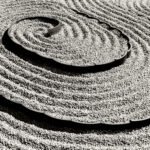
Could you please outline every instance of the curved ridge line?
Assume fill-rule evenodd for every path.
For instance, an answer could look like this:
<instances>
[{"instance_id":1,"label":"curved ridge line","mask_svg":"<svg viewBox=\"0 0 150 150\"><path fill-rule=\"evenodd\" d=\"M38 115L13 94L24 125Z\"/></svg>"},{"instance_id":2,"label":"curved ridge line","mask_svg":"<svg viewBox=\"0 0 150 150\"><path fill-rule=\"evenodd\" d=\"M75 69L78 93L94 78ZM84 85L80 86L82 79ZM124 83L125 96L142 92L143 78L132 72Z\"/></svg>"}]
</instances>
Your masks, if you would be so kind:
<instances>
[{"instance_id":1,"label":"curved ridge line","mask_svg":"<svg viewBox=\"0 0 150 150\"><path fill-rule=\"evenodd\" d=\"M17 111L19 114L20 112L28 116L27 119L20 117L19 117L16 115L14 117L25 122L30 123L32 123L31 122L37 126L47 129L49 129L59 131L65 131L66 133L66 128L70 133L70 131L74 133L86 133L93 130L98 131L110 132L113 133L113 132L117 133L128 130L130 131L142 128L143 127L148 126L150 123L150 118L144 120L134 121L130 121L129 123L123 124L107 124L103 123L91 124L86 124L78 122L73 122L75 121L57 119L46 115L46 114L36 111L31 110L22 105L23 104L13 102L9 100L8 99L9 96L8 95L4 97L5 96L0 95L0 105L4 107L8 107L10 109L1 110L10 113L13 115L11 109L15 110L15 112L17 115ZM47 125L45 127L42 123L42 122L46 122ZM33 120L35 120L39 123L37 123Z\"/></svg>"},{"instance_id":2,"label":"curved ridge line","mask_svg":"<svg viewBox=\"0 0 150 150\"><path fill-rule=\"evenodd\" d=\"M56 70L61 74L63 73L61 71L65 72L78 73L76 74L80 73L84 74L85 73L90 73L106 71L111 69L114 67L120 66L120 65L124 63L126 59L130 56L131 51L130 48L130 43L129 45L129 49L125 55L120 59L116 59L115 61L105 64L98 65L92 66L82 67L84 66L75 66L63 64L56 61L52 59L44 57L44 56L37 54L37 52L33 52L29 50L27 50L22 46L15 43L11 41L8 35L8 31L7 29L2 38L2 43L6 49L14 53L18 56L26 61L27 61L32 64L35 65L42 67L49 70L49 69ZM17 50L20 49L21 49L21 51Z\"/></svg>"}]
</instances>

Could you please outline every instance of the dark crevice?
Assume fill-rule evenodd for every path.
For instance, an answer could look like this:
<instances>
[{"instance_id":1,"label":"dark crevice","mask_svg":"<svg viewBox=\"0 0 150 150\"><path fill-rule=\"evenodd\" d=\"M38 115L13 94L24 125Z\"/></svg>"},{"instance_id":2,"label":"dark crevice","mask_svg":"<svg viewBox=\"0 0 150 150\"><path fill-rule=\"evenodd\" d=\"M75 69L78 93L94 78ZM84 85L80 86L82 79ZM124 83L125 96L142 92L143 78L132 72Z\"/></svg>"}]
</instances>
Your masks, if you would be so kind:
<instances>
[{"instance_id":1,"label":"dark crevice","mask_svg":"<svg viewBox=\"0 0 150 150\"><path fill-rule=\"evenodd\" d=\"M65 120L61 120L53 118L50 117L42 113L37 112L30 110L26 108L20 104L12 102L13 101L8 100L2 96L0 96L0 111L6 112L14 117L18 120L22 121L29 124L33 124L38 127L49 130L62 131L72 133L85 133L89 132L105 133L109 134L135 130L148 125L150 124L150 119L139 121L132 122L125 124L111 125L113 124L100 124L102 123L94 124L83 124ZM121 65L130 54L130 50L127 53L124 57L113 62L108 64L100 65L89 67L78 67L61 64L51 59L49 59L40 56L35 53L28 51L21 46L15 43L9 38L8 33L8 29L4 34L2 38L2 43L6 49L10 51L22 59L34 65L62 74L68 74L71 72L76 74L73 75L80 73L96 72L105 71L114 67ZM122 34L121 36L128 40L128 48L130 49L131 47L128 37L126 35ZM90 19L95 19L85 14L77 12L75 9L76 13L77 13L86 17ZM114 30L114 28L108 25L108 26L110 30ZM98 20L97 20L99 23L103 23Z\"/></svg>"},{"instance_id":2,"label":"dark crevice","mask_svg":"<svg viewBox=\"0 0 150 150\"><path fill-rule=\"evenodd\" d=\"M127 124L120 124L116 125L108 124L82 124L74 122L56 119L49 117L41 113L35 112L26 108L20 104L12 102L8 100L2 96L0 96L0 111L2 111L7 113L10 115L11 115L18 120L22 121L29 124L33 124L38 127L49 130L59 131L73 133L86 133L95 132L103 134L105 133L109 134L122 132L136 130L149 125L150 123L150 119L135 122L131 122Z\"/></svg>"},{"instance_id":3,"label":"dark crevice","mask_svg":"<svg viewBox=\"0 0 150 150\"><path fill-rule=\"evenodd\" d=\"M63 25L61 24L63 23L61 23L57 20L53 18L43 17L37 16L39 17L32 17L24 18L16 22L16 23L20 23L18 22L26 20L32 20L30 21L34 20L32 21L37 20L40 22L49 23L53 25L54 27L52 29L50 28L47 33L44 34L45 37L50 37L52 35L57 33L58 32L59 32Z\"/></svg>"},{"instance_id":4,"label":"dark crevice","mask_svg":"<svg viewBox=\"0 0 150 150\"><path fill-rule=\"evenodd\" d=\"M122 57L122 58L114 60L115 61L106 64L91 66L84 67L80 66L75 66L62 64L52 59L46 58L39 55L35 53L28 50L27 50L20 45L17 44L10 39L8 35L8 29L4 34L2 38L2 43L6 49L10 51L22 59L36 66L38 66L59 74L76 75L78 75L86 73L92 73L106 71L114 67L116 67L124 63L125 59L129 57L130 53L130 51L126 52L128 53Z\"/></svg>"},{"instance_id":5,"label":"dark crevice","mask_svg":"<svg viewBox=\"0 0 150 150\"><path fill-rule=\"evenodd\" d=\"M99 20L93 17L89 16L89 15L78 11L74 9L70 9L73 11L77 14L87 18L89 19L93 19L99 22Z\"/></svg>"},{"instance_id":6,"label":"dark crevice","mask_svg":"<svg viewBox=\"0 0 150 150\"><path fill-rule=\"evenodd\" d=\"M107 29L111 31L112 30L117 30L121 33L120 37L122 37L126 40L128 44L126 45L128 45L128 49L132 48L131 47L130 41L128 37L119 30L115 28L104 22L102 22L97 18L92 17L87 14L86 14L82 12L80 12L74 9L70 9L73 11L77 14L87 18L90 19L96 20L99 24L106 24L107 25Z\"/></svg>"},{"instance_id":7,"label":"dark crevice","mask_svg":"<svg viewBox=\"0 0 150 150\"><path fill-rule=\"evenodd\" d=\"M26 61L35 66L40 66L38 67L44 68L53 72L60 74L64 74L71 75L71 73L66 71L68 71L68 68L65 66L56 62L51 59L46 58L39 55L33 52L27 50L20 45L17 44L10 39L8 35L8 29L4 34L2 38L2 43L5 48L13 53L25 61ZM75 75L74 73L73 75Z\"/></svg>"},{"instance_id":8,"label":"dark crevice","mask_svg":"<svg viewBox=\"0 0 150 150\"><path fill-rule=\"evenodd\" d=\"M53 24L51 25L56 26L59 24L59 21L53 18L51 18L40 16L42 17L38 16L36 17L35 15L35 17L31 17L25 18L22 19L17 21L16 23L19 23L20 21L29 20L37 20L41 22Z\"/></svg>"}]
</instances>

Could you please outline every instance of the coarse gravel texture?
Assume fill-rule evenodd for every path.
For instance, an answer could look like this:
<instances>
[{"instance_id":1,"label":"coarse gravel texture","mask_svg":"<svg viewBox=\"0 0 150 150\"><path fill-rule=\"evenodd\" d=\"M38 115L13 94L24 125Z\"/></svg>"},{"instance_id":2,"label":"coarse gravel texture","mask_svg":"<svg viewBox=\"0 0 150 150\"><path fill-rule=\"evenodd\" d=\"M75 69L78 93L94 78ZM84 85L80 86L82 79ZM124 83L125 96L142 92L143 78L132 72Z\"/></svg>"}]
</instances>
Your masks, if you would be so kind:
<instances>
[{"instance_id":1,"label":"coarse gravel texture","mask_svg":"<svg viewBox=\"0 0 150 150\"><path fill-rule=\"evenodd\" d=\"M105 149L150 149L149 127L150 119L150 46L149 30L150 26L149 10L150 4L148 0L65 0L30 0L26 1L22 0L8 0L4 1L0 0L0 59L0 143L1 149Z\"/></svg>"}]
</instances>

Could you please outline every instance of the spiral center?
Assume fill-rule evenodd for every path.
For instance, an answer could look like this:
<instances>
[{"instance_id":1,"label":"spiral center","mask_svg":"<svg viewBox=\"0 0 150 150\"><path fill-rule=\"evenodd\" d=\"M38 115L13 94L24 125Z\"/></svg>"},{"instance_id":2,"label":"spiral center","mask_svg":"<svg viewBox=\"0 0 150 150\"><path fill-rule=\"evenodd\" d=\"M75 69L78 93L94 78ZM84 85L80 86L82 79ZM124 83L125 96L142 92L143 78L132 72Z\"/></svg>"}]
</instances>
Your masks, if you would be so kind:
<instances>
[{"instance_id":1,"label":"spiral center","mask_svg":"<svg viewBox=\"0 0 150 150\"><path fill-rule=\"evenodd\" d=\"M110 68L119 65L124 62L125 58L128 56L129 52L129 46L128 48L129 41L123 33L117 29L113 28L109 25L105 23L101 23L101 24L87 20L86 24L81 20L78 21L72 20L72 23L66 22L68 23L63 24L59 21L57 19L45 17L30 17L32 18L27 18L20 20L11 26L8 30L8 35L12 41L21 46L25 49L38 55L54 61L61 64L74 67L79 67L85 69L91 67L99 67L99 70L109 69ZM72 32L72 35L66 34ZM56 35L58 36L51 36ZM63 37L60 36L63 35Z\"/></svg>"}]
</instances>

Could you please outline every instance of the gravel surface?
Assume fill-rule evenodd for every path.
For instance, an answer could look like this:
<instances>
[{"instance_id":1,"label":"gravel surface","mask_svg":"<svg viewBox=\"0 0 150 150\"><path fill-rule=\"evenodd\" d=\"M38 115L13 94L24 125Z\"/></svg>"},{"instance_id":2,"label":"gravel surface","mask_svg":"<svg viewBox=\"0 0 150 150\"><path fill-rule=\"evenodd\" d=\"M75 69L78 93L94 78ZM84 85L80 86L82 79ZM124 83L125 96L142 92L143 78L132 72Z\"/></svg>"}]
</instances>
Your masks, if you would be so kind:
<instances>
[{"instance_id":1,"label":"gravel surface","mask_svg":"<svg viewBox=\"0 0 150 150\"><path fill-rule=\"evenodd\" d=\"M149 138L150 108L150 44L149 32L150 25L149 8L150 4L148 0L84 0L83 1L77 0L30 0L26 1L22 0L8 0L4 1L0 0L0 38L0 101L0 148L5 149L107 149L149 149L150 137Z\"/></svg>"}]
</instances>

